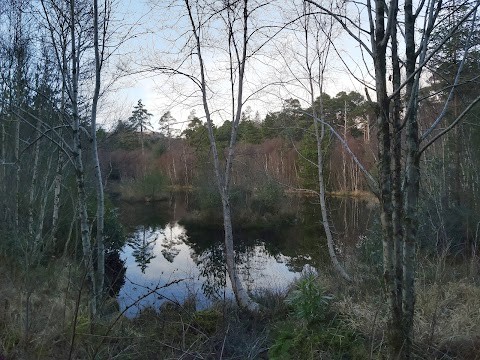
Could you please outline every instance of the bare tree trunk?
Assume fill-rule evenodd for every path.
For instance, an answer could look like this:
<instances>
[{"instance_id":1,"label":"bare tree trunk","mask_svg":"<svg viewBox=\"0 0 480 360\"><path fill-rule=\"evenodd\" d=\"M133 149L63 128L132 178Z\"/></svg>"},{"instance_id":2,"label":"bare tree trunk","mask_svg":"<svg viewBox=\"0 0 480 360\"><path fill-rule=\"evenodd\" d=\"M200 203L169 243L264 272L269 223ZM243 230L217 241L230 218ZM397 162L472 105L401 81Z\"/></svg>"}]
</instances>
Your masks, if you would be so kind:
<instances>
[{"instance_id":1,"label":"bare tree trunk","mask_svg":"<svg viewBox=\"0 0 480 360\"><path fill-rule=\"evenodd\" d=\"M247 309L254 311L258 310L258 304L252 300L245 289L237 272L237 268L235 262L235 257L233 235L233 230L231 218L231 210L229 200L228 198L222 196L222 201L224 222L225 242L225 254L227 271L232 285L232 289L235 295L238 304Z\"/></svg>"},{"instance_id":2,"label":"bare tree trunk","mask_svg":"<svg viewBox=\"0 0 480 360\"><path fill-rule=\"evenodd\" d=\"M325 188L323 170L324 162L323 160L322 145L325 133L323 124L321 124L321 129L319 134L318 123L314 121L315 133L317 140L317 152L319 184L319 198L322 216L322 223L325 231L330 258L335 269L345 280L351 282L352 280L340 263L336 254L334 244L333 237L328 217L326 201Z\"/></svg>"},{"instance_id":3,"label":"bare tree trunk","mask_svg":"<svg viewBox=\"0 0 480 360\"><path fill-rule=\"evenodd\" d=\"M43 234L44 223L46 210L48 199L49 189L48 182L50 177L50 173L52 162L52 156L50 156L47 163L47 167L45 173L45 177L43 187L42 202L41 200L39 212L37 220L38 224L35 236L34 242L35 246L39 245L42 238Z\"/></svg>"},{"instance_id":4,"label":"bare tree trunk","mask_svg":"<svg viewBox=\"0 0 480 360\"><path fill-rule=\"evenodd\" d=\"M104 233L104 214L105 210L104 203L104 192L101 169L98 155L97 132L97 125L96 121L97 115L97 109L100 91L101 77L101 64L99 44L98 8L98 0L94 0L94 39L95 61L95 86L91 114L91 132L92 152L93 162L95 170L96 182L97 204L97 210L96 214L97 218L96 250L97 264L97 294L100 298L103 296L105 271L105 256ZM143 149L143 141L142 143L142 151Z\"/></svg>"},{"instance_id":5,"label":"bare tree trunk","mask_svg":"<svg viewBox=\"0 0 480 360\"><path fill-rule=\"evenodd\" d=\"M95 318L97 308L96 303L97 297L97 293L91 246L90 241L90 234L88 222L87 203L87 199L85 189L84 170L82 154L80 123L78 108L78 82L79 72L78 68L79 60L75 27L75 1L71 0L70 5L70 14L71 58L71 87L72 115L73 121L72 125L73 137L73 158L75 169L78 197L78 202L80 218L81 235L85 267L88 274L88 282L91 293L90 302L90 308L93 319Z\"/></svg>"},{"instance_id":6,"label":"bare tree trunk","mask_svg":"<svg viewBox=\"0 0 480 360\"><path fill-rule=\"evenodd\" d=\"M143 124L140 125L141 141L141 147L142 165L142 169L143 173L142 175L142 179L145 179L147 171L146 168L145 154L144 145L143 125Z\"/></svg>"},{"instance_id":7,"label":"bare tree trunk","mask_svg":"<svg viewBox=\"0 0 480 360\"><path fill-rule=\"evenodd\" d=\"M188 168L187 161L186 153L185 148L185 143L182 143L182 154L184 162L185 176L184 180L185 184L185 186L188 186L189 184Z\"/></svg>"},{"instance_id":8,"label":"bare tree trunk","mask_svg":"<svg viewBox=\"0 0 480 360\"><path fill-rule=\"evenodd\" d=\"M2 142L0 150L1 152L1 160L2 162L6 162L6 133L4 121L2 118L1 130L2 132L1 138L2 136ZM3 163L1 167L1 192L2 194L6 194L6 167ZM4 214L4 216L6 216L6 196L2 196L2 211ZM5 217L4 219L5 222Z\"/></svg>"},{"instance_id":9,"label":"bare tree trunk","mask_svg":"<svg viewBox=\"0 0 480 360\"><path fill-rule=\"evenodd\" d=\"M54 195L53 199L52 222L52 236L54 247L57 241L57 236L59 220L60 201L62 178L63 178L62 174L63 164L63 153L62 149L59 149L58 152L57 165L54 182Z\"/></svg>"},{"instance_id":10,"label":"bare tree trunk","mask_svg":"<svg viewBox=\"0 0 480 360\"><path fill-rule=\"evenodd\" d=\"M225 254L227 271L231 280L232 288L239 306L243 307L249 310L254 311L258 309L258 304L251 299L244 287L236 270L235 257L233 245L233 234L230 204L229 200L230 184L234 154L234 149L239 121L241 116L244 73L246 64L247 38L247 23L248 17L247 0L243 2L244 7L243 16L244 23L243 36L243 49L239 59L238 70L237 109L234 120L232 124L232 128L226 166L224 172L222 172L216 143L213 132L213 124L207 98L207 85L200 38L200 30L195 23L192 13L192 9L188 0L184 0L186 5L193 33L196 43L196 47L200 70L200 80L202 95L202 100L207 122L207 127L214 163L214 172L219 191L222 199L225 239ZM229 29L229 46L231 43L233 34L231 26Z\"/></svg>"},{"instance_id":11,"label":"bare tree trunk","mask_svg":"<svg viewBox=\"0 0 480 360\"><path fill-rule=\"evenodd\" d=\"M343 190L346 194L347 190L347 174L346 155L346 151L347 150L343 149L342 154L342 162L343 168L342 166L343 184ZM347 105L345 100L344 109L344 129L343 136L346 143L347 141ZM322 125L322 131L324 130Z\"/></svg>"},{"instance_id":12,"label":"bare tree trunk","mask_svg":"<svg viewBox=\"0 0 480 360\"><path fill-rule=\"evenodd\" d=\"M406 147L407 145L405 182L404 189L405 195L404 216L405 232L404 237L403 260L404 286L403 284L403 307L404 319L403 323L404 339L404 351L405 359L410 359L413 339L413 324L415 297L415 283L414 285L416 259L415 258L415 247L418 224L417 217L418 212L417 207L420 179L419 158L419 141L417 117L417 111L418 85L416 86L413 76L407 81L406 88L406 99L410 100L407 110L406 121ZM415 23L413 11L413 4L412 0L406 0L404 8L405 12L405 36L406 58L406 78L414 74L416 62L415 47Z\"/></svg>"},{"instance_id":13,"label":"bare tree trunk","mask_svg":"<svg viewBox=\"0 0 480 360\"><path fill-rule=\"evenodd\" d=\"M61 187L63 179L62 171L63 169L63 149L57 149L58 153L57 166L54 185L53 212L52 210L52 233L53 245L55 246L57 239L58 226L59 218ZM65 116L66 78L65 75L62 80L61 97L59 123L63 124ZM61 44L62 52L61 50L62 73L66 75L68 70L67 70L66 47L66 41L65 44Z\"/></svg>"},{"instance_id":14,"label":"bare tree trunk","mask_svg":"<svg viewBox=\"0 0 480 360\"><path fill-rule=\"evenodd\" d=\"M328 213L326 201L326 194L324 174L324 161L322 147L325 135L325 126L322 121L320 130L317 118L318 118L315 105L314 84L313 86L314 79L310 62L309 53L309 42L308 37L310 29L308 25L309 19L307 15L304 26L305 46L305 60L309 84L310 105L312 109L317 150L317 163L319 194L319 199L322 217L322 222L327 240L327 244L329 255L335 270L341 277L350 282L352 280L341 264L336 254L330 223L328 217ZM328 44L326 49L319 49L317 43L316 55L319 71L318 78L320 111L320 117L324 119L323 98L323 78L325 71L325 66L328 55ZM330 23L330 28L322 29L326 34L331 34L332 28ZM304 8L304 13L308 10Z\"/></svg>"},{"instance_id":15,"label":"bare tree trunk","mask_svg":"<svg viewBox=\"0 0 480 360\"><path fill-rule=\"evenodd\" d=\"M4 119L2 119L1 130L2 128L2 142L0 150L1 152L1 157L2 163L6 162L6 146L5 142L6 138L6 132L5 128ZM1 168L2 180L4 180L6 175L5 166L2 166ZM5 185L6 184L2 183L2 189L4 189ZM3 107L2 110L3 112Z\"/></svg>"},{"instance_id":16,"label":"bare tree trunk","mask_svg":"<svg viewBox=\"0 0 480 360\"><path fill-rule=\"evenodd\" d=\"M32 173L32 177L30 186L29 203L29 209L28 214L29 212L28 225L28 230L30 238L33 240L33 236L34 230L33 231L34 215L34 210L35 192L38 173L39 154L40 150L40 139L38 139L35 144L34 151L34 157ZM38 138L40 133L37 130L35 133L35 137ZM38 123L37 126L41 126Z\"/></svg>"},{"instance_id":17,"label":"bare tree trunk","mask_svg":"<svg viewBox=\"0 0 480 360\"><path fill-rule=\"evenodd\" d=\"M19 220L20 214L19 216L20 208L20 176L21 172L20 159L20 119L17 119L15 123L15 145L14 149L15 163L15 232L18 236L19 230L20 224L19 226L20 218Z\"/></svg>"},{"instance_id":18,"label":"bare tree trunk","mask_svg":"<svg viewBox=\"0 0 480 360\"><path fill-rule=\"evenodd\" d=\"M400 89L401 83L400 60L398 56L398 48L397 31L396 27L392 27L392 74L393 89L397 92L393 99L392 120L392 127L393 131L392 142L393 168L392 175L392 212L394 272L395 293L391 294L394 305L392 309L391 323L390 325L391 337L398 346L403 343L403 313L402 306L403 272L402 251L403 253L403 206L402 179L402 139L401 102ZM398 8L394 9L396 15Z\"/></svg>"}]
</instances>

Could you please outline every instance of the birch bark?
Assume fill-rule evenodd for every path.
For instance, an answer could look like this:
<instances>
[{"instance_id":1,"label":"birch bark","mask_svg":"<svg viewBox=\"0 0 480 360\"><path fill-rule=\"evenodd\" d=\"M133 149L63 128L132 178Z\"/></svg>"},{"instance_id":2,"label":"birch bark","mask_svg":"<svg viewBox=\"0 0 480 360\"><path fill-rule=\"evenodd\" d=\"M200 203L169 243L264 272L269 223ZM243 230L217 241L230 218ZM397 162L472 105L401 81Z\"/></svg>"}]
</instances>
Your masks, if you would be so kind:
<instances>
[{"instance_id":1,"label":"birch bark","mask_svg":"<svg viewBox=\"0 0 480 360\"><path fill-rule=\"evenodd\" d=\"M88 276L88 282L91 293L90 302L90 310L94 319L96 317L97 305L96 306L97 297L97 293L93 260L93 256L91 248L87 208L87 200L85 188L84 168L82 156L82 151L80 127L80 122L78 106L78 95L79 87L78 83L79 75L78 67L79 63L79 52L75 28L76 19L75 14L75 0L70 0L70 26L71 48L71 82L70 95L72 108L73 156L77 187L81 234L84 262Z\"/></svg>"}]
</instances>

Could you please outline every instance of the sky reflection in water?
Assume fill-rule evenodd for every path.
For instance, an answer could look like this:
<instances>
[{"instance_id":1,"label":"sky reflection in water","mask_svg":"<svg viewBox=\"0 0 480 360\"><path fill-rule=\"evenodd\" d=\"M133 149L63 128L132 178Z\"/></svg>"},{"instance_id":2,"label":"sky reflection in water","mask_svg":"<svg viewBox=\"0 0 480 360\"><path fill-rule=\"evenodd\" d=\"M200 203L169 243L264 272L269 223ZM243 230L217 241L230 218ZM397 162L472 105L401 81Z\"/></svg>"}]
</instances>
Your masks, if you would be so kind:
<instances>
[{"instance_id":1,"label":"sky reflection in water","mask_svg":"<svg viewBox=\"0 0 480 360\"><path fill-rule=\"evenodd\" d=\"M197 308L206 307L214 297L205 295L205 293L221 298L225 296L232 299L233 295L227 279L227 287L223 286L226 277L221 261L222 257L222 243L212 242L206 249L199 253L194 251L185 228L174 221L161 228L139 226L135 231L130 242L123 249L122 257L127 268L125 283L118 296L121 312L128 306L134 305L126 311L126 315L130 317L137 315L140 310L147 306L157 308L168 299L182 303L189 296L194 296L197 301ZM281 290L286 288L299 274L288 269L286 265L289 257L279 254L271 256L262 241L256 241L255 245L246 247L237 257L238 263L238 270L246 287L253 292L260 291L264 289ZM180 281L163 288L167 284L176 281Z\"/></svg>"}]
</instances>

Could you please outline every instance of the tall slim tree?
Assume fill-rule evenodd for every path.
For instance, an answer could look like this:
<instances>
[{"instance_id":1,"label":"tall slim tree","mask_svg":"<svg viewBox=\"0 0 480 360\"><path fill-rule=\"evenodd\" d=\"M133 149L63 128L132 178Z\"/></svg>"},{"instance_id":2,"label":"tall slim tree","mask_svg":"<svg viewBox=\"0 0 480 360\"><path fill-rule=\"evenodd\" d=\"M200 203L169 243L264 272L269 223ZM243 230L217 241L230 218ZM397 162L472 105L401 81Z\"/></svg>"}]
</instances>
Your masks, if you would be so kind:
<instances>
[{"instance_id":1,"label":"tall slim tree","mask_svg":"<svg viewBox=\"0 0 480 360\"><path fill-rule=\"evenodd\" d=\"M312 110L312 116L317 148L317 163L316 163L318 175L318 194L321 210L323 227L325 232L329 254L333 265L338 274L344 279L348 281L353 281L341 264L336 254L335 249L333 235L331 228L326 200L326 189L324 171L325 165L324 154L322 146L325 140L325 126L324 122L319 123L314 119L319 118L325 119L325 115L323 102L324 90L324 82L327 60L329 59L330 45L330 41L333 36L333 27L334 23L332 20L322 21L314 16L308 15L311 11L311 4L305 4L303 9L304 13L302 24L304 34L305 60L305 68L307 73L308 85L308 90L310 97L310 106ZM319 105L318 114L315 104L315 93L317 86L319 95L317 99ZM309 36L312 31L315 45L311 46ZM317 71L313 70L316 66Z\"/></svg>"},{"instance_id":2,"label":"tall slim tree","mask_svg":"<svg viewBox=\"0 0 480 360\"><path fill-rule=\"evenodd\" d=\"M140 98L132 113L128 120L128 129L136 131L140 131L141 150L142 156L142 162L143 176L145 179L146 173L146 165L144 143L144 130L150 129L152 125L151 124L149 119L151 118L152 114L148 112Z\"/></svg>"},{"instance_id":3,"label":"tall slim tree","mask_svg":"<svg viewBox=\"0 0 480 360\"><path fill-rule=\"evenodd\" d=\"M225 239L225 254L226 266L235 296L239 305L250 310L256 310L258 306L247 293L240 279L235 262L232 216L230 197L231 180L238 126L241 118L243 102L243 90L247 60L247 49L249 38L249 18L251 14L247 0L236 2L225 1L222 11L228 38L228 49L231 93L232 121L229 144L226 158L225 169L221 166L219 154L213 131L214 127L208 97L208 83L203 53L204 47L202 39L202 21L198 17L202 14L194 12L202 9L200 1L193 2L185 0L191 27L191 31L195 41L196 54L200 71L199 86L201 91L203 107L206 117L208 134L213 157L215 178L222 201L223 216ZM237 23L241 24L238 28Z\"/></svg>"}]
</instances>

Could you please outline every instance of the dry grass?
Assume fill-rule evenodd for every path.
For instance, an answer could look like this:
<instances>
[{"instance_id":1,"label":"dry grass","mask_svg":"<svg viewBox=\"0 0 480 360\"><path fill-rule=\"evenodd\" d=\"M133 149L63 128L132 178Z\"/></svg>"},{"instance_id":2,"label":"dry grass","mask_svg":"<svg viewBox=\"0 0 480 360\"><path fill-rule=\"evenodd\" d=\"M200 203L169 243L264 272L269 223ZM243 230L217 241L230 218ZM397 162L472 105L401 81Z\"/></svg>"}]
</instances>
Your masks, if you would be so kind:
<instances>
[{"instance_id":1,"label":"dry grass","mask_svg":"<svg viewBox=\"0 0 480 360\"><path fill-rule=\"evenodd\" d=\"M456 266L451 264L439 266L439 262L422 266L420 274L424 275L431 273L431 279L427 276L417 279L416 288L417 294L414 327L415 346L418 357L423 359L480 359L480 287L474 278L468 276L463 265ZM334 305L338 312L344 314L349 327L367 336L372 342L372 349L378 349L384 347L387 330L388 306L380 288L372 288L368 289L367 280L364 287L359 283L351 288L348 295L336 301Z\"/></svg>"},{"instance_id":2,"label":"dry grass","mask_svg":"<svg viewBox=\"0 0 480 360\"><path fill-rule=\"evenodd\" d=\"M456 282L438 283L419 287L417 294L417 308L415 322L415 332L417 341L427 345L438 353L445 354L451 357L465 359L480 359L480 287L472 281L467 279L462 279Z\"/></svg>"},{"instance_id":3,"label":"dry grass","mask_svg":"<svg viewBox=\"0 0 480 360\"><path fill-rule=\"evenodd\" d=\"M48 269L37 269L31 270L28 278L22 271L17 271L4 265L0 269L2 275L0 283L0 354L10 359L50 359L65 358L68 349L69 339L75 304L75 295L76 289L71 285L78 283L73 273L68 271L70 265L59 262L49 264Z\"/></svg>"}]
</instances>

